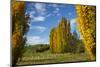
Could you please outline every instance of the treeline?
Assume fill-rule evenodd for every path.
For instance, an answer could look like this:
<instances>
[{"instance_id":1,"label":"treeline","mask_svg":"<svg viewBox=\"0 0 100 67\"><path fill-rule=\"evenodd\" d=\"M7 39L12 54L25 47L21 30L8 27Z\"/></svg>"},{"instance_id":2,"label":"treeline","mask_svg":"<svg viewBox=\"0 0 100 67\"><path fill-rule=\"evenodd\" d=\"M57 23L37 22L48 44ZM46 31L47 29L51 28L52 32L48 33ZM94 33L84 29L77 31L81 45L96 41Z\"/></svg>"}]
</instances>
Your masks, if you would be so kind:
<instances>
[{"instance_id":1,"label":"treeline","mask_svg":"<svg viewBox=\"0 0 100 67\"><path fill-rule=\"evenodd\" d=\"M24 47L24 49L25 51L34 53L43 52L49 50L50 46L47 44L38 44L34 45L28 45Z\"/></svg>"},{"instance_id":2,"label":"treeline","mask_svg":"<svg viewBox=\"0 0 100 67\"><path fill-rule=\"evenodd\" d=\"M96 58L96 7L94 6L90 6L82 5L84 6L76 5L76 10L78 15L77 22L79 29L80 32L83 39L82 39L85 45L85 47L87 51L87 52L90 56L91 60L95 60Z\"/></svg>"},{"instance_id":3,"label":"treeline","mask_svg":"<svg viewBox=\"0 0 100 67\"><path fill-rule=\"evenodd\" d=\"M52 29L50 33L50 46L51 52L56 53L72 52L75 53L76 52L80 52L80 48L82 48L84 53L84 47L81 41L81 40L78 39L77 34L75 31L72 35L70 28L70 22L63 17L61 21L58 26Z\"/></svg>"},{"instance_id":4,"label":"treeline","mask_svg":"<svg viewBox=\"0 0 100 67\"><path fill-rule=\"evenodd\" d=\"M26 34L28 30L29 26L28 25L28 16L25 15L25 3L23 2L19 2L15 0L12 0L11 5L12 3L12 65L15 66L17 62L19 57L20 57L23 52L22 51L26 42Z\"/></svg>"}]
</instances>

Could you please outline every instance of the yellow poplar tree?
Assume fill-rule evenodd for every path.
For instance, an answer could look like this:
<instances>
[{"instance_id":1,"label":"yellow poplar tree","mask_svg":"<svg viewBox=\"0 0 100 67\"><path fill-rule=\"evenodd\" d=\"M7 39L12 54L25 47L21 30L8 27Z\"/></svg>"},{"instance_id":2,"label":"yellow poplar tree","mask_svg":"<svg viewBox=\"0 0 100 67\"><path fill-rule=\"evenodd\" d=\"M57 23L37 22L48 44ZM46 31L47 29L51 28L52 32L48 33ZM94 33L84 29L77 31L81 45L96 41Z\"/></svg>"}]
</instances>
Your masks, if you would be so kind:
<instances>
[{"instance_id":1,"label":"yellow poplar tree","mask_svg":"<svg viewBox=\"0 0 100 67\"><path fill-rule=\"evenodd\" d=\"M23 2L19 2L15 0L12 0L11 5L12 3L12 65L15 66L17 62L19 57L20 57L25 44L26 38L25 36L28 30L28 26L29 28L28 23L28 18L29 17L25 16L25 3Z\"/></svg>"},{"instance_id":2,"label":"yellow poplar tree","mask_svg":"<svg viewBox=\"0 0 100 67\"><path fill-rule=\"evenodd\" d=\"M83 41L85 45L85 47L87 51L90 56L91 61L92 60L95 60L96 56L96 39L95 41L96 37L96 7L94 6L89 6L85 5L79 6L81 5L76 5L76 10L78 15L78 19L77 17L78 22L77 22L79 30L83 39Z\"/></svg>"},{"instance_id":3,"label":"yellow poplar tree","mask_svg":"<svg viewBox=\"0 0 100 67\"><path fill-rule=\"evenodd\" d=\"M71 36L70 29L70 24L68 20L67 20L63 17L61 20L61 21L58 26L52 29L50 33L50 47L52 52L55 53L61 53L68 52L69 51L70 39L70 34Z\"/></svg>"}]
</instances>

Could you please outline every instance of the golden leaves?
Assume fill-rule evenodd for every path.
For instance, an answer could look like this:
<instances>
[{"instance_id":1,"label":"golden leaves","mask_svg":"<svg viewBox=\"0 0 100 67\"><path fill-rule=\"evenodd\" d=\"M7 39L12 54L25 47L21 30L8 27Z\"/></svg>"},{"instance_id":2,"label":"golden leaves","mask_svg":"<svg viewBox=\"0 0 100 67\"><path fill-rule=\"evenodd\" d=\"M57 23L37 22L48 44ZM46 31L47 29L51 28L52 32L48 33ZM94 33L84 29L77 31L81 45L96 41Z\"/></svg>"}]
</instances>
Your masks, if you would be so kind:
<instances>
[{"instance_id":1,"label":"golden leaves","mask_svg":"<svg viewBox=\"0 0 100 67\"><path fill-rule=\"evenodd\" d=\"M12 1L12 9L13 13L12 11L13 15L17 16L15 15L19 14L21 14L19 15L24 14L25 8L25 3L24 2Z\"/></svg>"},{"instance_id":2,"label":"golden leaves","mask_svg":"<svg viewBox=\"0 0 100 67\"><path fill-rule=\"evenodd\" d=\"M23 40L22 35L20 32L15 32L12 37L12 46L13 48L17 48L21 46L22 42L21 44L22 40L23 42L22 38Z\"/></svg>"},{"instance_id":3,"label":"golden leaves","mask_svg":"<svg viewBox=\"0 0 100 67\"><path fill-rule=\"evenodd\" d=\"M63 17L60 24L59 22L59 25L55 28L52 29L50 33L50 47L52 52L56 53L65 52L65 50L69 48L68 46L66 47L64 46L69 45L69 39L71 34L70 31L70 25L66 19L64 18Z\"/></svg>"},{"instance_id":4,"label":"golden leaves","mask_svg":"<svg viewBox=\"0 0 100 67\"><path fill-rule=\"evenodd\" d=\"M12 17L12 29L13 27L12 34L12 46L13 52L12 50L13 54L12 62L13 60L12 64L15 65L16 64L18 59L21 55L21 53L25 44L26 39L25 41L26 38L25 37L25 33L27 33L28 28L28 23L27 25L28 21L27 23L28 19L28 18L25 17L25 3L24 2L20 2L13 0L12 1L12 12L13 10L12 14L13 12Z\"/></svg>"},{"instance_id":5,"label":"golden leaves","mask_svg":"<svg viewBox=\"0 0 100 67\"><path fill-rule=\"evenodd\" d=\"M95 11L96 7L94 6L88 6L82 5L84 6L76 5L76 9L78 16L78 22L77 20L78 24L79 27L78 28L83 38L83 41L88 52L91 58L91 59L95 59L95 56L92 51L96 49L91 49L96 46L93 46L97 44L95 44L95 40L96 26L96 15Z\"/></svg>"}]
</instances>

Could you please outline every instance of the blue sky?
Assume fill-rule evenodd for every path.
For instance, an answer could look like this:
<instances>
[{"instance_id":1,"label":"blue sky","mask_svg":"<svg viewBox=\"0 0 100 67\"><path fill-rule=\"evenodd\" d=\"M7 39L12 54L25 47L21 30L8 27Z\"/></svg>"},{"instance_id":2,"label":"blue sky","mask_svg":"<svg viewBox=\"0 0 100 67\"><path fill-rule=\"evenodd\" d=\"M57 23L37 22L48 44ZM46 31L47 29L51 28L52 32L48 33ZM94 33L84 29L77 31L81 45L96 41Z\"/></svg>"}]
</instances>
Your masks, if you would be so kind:
<instances>
[{"instance_id":1,"label":"blue sky","mask_svg":"<svg viewBox=\"0 0 100 67\"><path fill-rule=\"evenodd\" d=\"M75 8L75 6L70 4L57 4L51 3L53 4L47 3L32 3L30 2L26 4L26 14L28 14L30 18L29 20L30 24L29 24L30 26L29 30L27 34L27 43L30 44L34 45L35 44L48 44L49 42L49 38L50 30L58 25L61 20L62 17L64 17L69 20L70 20L71 28L71 32L76 31L78 32L77 29L76 19L77 15Z\"/></svg>"}]
</instances>

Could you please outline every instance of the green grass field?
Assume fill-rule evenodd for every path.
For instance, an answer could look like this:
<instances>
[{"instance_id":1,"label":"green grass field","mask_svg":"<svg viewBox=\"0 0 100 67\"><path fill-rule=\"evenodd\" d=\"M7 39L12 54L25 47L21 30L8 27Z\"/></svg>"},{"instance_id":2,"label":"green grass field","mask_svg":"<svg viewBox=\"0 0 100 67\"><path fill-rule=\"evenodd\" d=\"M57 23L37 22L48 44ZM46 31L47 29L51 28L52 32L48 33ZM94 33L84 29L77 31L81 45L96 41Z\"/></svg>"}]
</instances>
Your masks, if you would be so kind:
<instances>
[{"instance_id":1,"label":"green grass field","mask_svg":"<svg viewBox=\"0 0 100 67\"><path fill-rule=\"evenodd\" d=\"M23 55L22 59L19 61L18 61L17 65L25 65L29 64L27 65L32 64L42 64L55 63L60 63L67 62L65 63L70 62L75 62L86 61L90 61L89 56L85 53L76 53L78 54L70 53L64 53L54 54L49 51L51 50L49 50L42 52L40 52L36 53L38 52L34 53L31 51L26 51Z\"/></svg>"}]
</instances>

